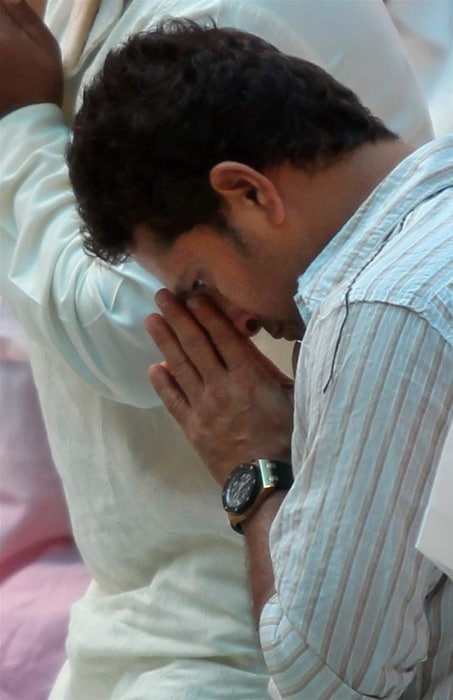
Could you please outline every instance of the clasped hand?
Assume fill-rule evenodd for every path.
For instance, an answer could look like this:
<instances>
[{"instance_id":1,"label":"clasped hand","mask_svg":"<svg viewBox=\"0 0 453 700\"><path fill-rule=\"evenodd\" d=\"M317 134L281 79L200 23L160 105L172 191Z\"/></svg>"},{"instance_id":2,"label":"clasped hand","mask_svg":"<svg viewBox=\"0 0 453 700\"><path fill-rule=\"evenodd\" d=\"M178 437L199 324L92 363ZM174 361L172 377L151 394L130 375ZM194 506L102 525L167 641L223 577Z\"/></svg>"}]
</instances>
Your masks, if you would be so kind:
<instances>
[{"instance_id":1,"label":"clasped hand","mask_svg":"<svg viewBox=\"0 0 453 700\"><path fill-rule=\"evenodd\" d=\"M50 102L61 106L63 90L63 74L59 46L52 34L24 0L0 0L0 117L27 105Z\"/></svg>"},{"instance_id":2,"label":"clasped hand","mask_svg":"<svg viewBox=\"0 0 453 700\"><path fill-rule=\"evenodd\" d=\"M153 313L146 320L147 329L164 356L164 362L152 365L149 371L150 380L166 408L180 425L189 441L201 457L215 479L222 485L230 472L240 462L260 457L277 458L289 461L293 414L293 381L278 370L256 347L250 340L242 336L208 297L198 296L187 301L187 306L166 290L160 290L155 298L162 315Z\"/></svg>"}]
</instances>

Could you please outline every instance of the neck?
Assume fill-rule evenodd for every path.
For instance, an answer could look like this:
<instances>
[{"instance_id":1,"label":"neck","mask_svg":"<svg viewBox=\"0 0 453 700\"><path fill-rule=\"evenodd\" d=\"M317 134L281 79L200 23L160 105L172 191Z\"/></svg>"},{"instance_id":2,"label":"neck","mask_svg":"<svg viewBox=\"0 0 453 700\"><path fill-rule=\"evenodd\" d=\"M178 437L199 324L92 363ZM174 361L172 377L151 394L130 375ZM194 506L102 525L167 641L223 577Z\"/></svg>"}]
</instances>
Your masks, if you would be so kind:
<instances>
[{"instance_id":1,"label":"neck","mask_svg":"<svg viewBox=\"0 0 453 700\"><path fill-rule=\"evenodd\" d=\"M377 186L413 149L399 140L392 140L363 145L328 168L312 175L288 166L292 172L287 179L288 210L291 211L299 246L301 235L303 239L303 270L309 264L342 227Z\"/></svg>"}]
</instances>

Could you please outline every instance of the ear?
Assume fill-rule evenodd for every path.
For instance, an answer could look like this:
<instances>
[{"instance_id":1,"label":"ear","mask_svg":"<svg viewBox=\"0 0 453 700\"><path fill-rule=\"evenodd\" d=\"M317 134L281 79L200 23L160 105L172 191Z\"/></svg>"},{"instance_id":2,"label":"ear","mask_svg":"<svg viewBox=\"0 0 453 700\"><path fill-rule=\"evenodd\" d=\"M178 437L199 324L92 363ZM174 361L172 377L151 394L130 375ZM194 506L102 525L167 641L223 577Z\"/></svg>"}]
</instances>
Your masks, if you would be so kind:
<instances>
[{"instance_id":1,"label":"ear","mask_svg":"<svg viewBox=\"0 0 453 700\"><path fill-rule=\"evenodd\" d=\"M234 212L240 208L261 210L273 225L282 224L285 218L285 208L282 200L272 180L256 170L242 163L231 161L224 161L217 164L211 169L209 177L211 186L225 201Z\"/></svg>"}]
</instances>

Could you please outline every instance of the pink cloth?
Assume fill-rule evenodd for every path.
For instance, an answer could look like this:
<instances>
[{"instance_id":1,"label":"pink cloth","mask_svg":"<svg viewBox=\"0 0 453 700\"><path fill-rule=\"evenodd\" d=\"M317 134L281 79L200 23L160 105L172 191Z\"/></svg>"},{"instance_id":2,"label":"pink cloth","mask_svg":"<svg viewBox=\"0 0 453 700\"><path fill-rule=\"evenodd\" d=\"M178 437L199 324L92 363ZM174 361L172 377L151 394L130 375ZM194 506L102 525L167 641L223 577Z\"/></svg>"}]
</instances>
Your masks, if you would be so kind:
<instances>
[{"instance_id":1,"label":"pink cloth","mask_svg":"<svg viewBox=\"0 0 453 700\"><path fill-rule=\"evenodd\" d=\"M15 571L0 583L0 643L1 649L0 672L0 700L47 700L54 680L65 659L65 640L67 632L69 610L72 602L83 594L88 582L87 572L71 539L49 547L46 551Z\"/></svg>"},{"instance_id":2,"label":"pink cloth","mask_svg":"<svg viewBox=\"0 0 453 700\"><path fill-rule=\"evenodd\" d=\"M21 330L0 299L0 611L0 700L46 700L55 677L65 658L64 642L66 637L70 604L85 592L89 578L73 540L62 489L52 461Z\"/></svg>"}]
</instances>

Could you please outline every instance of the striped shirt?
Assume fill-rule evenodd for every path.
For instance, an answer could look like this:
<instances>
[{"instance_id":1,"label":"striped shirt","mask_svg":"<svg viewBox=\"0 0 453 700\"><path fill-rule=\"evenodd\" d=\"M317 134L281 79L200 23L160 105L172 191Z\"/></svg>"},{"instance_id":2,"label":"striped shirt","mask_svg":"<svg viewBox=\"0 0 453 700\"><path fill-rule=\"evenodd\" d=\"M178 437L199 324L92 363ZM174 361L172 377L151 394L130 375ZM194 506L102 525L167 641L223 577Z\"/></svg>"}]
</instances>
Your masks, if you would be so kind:
<instances>
[{"instance_id":1,"label":"striped shirt","mask_svg":"<svg viewBox=\"0 0 453 700\"><path fill-rule=\"evenodd\" d=\"M276 591L264 607L260 623L261 642L272 677L272 696L305 700L356 700L369 697L411 700L451 700L453 696L453 583L414 547L449 423L453 416L453 136L430 143L399 164L376 189L301 276L296 301L307 328L297 368L293 449L295 481L273 524L270 538Z\"/></svg>"}]
</instances>

